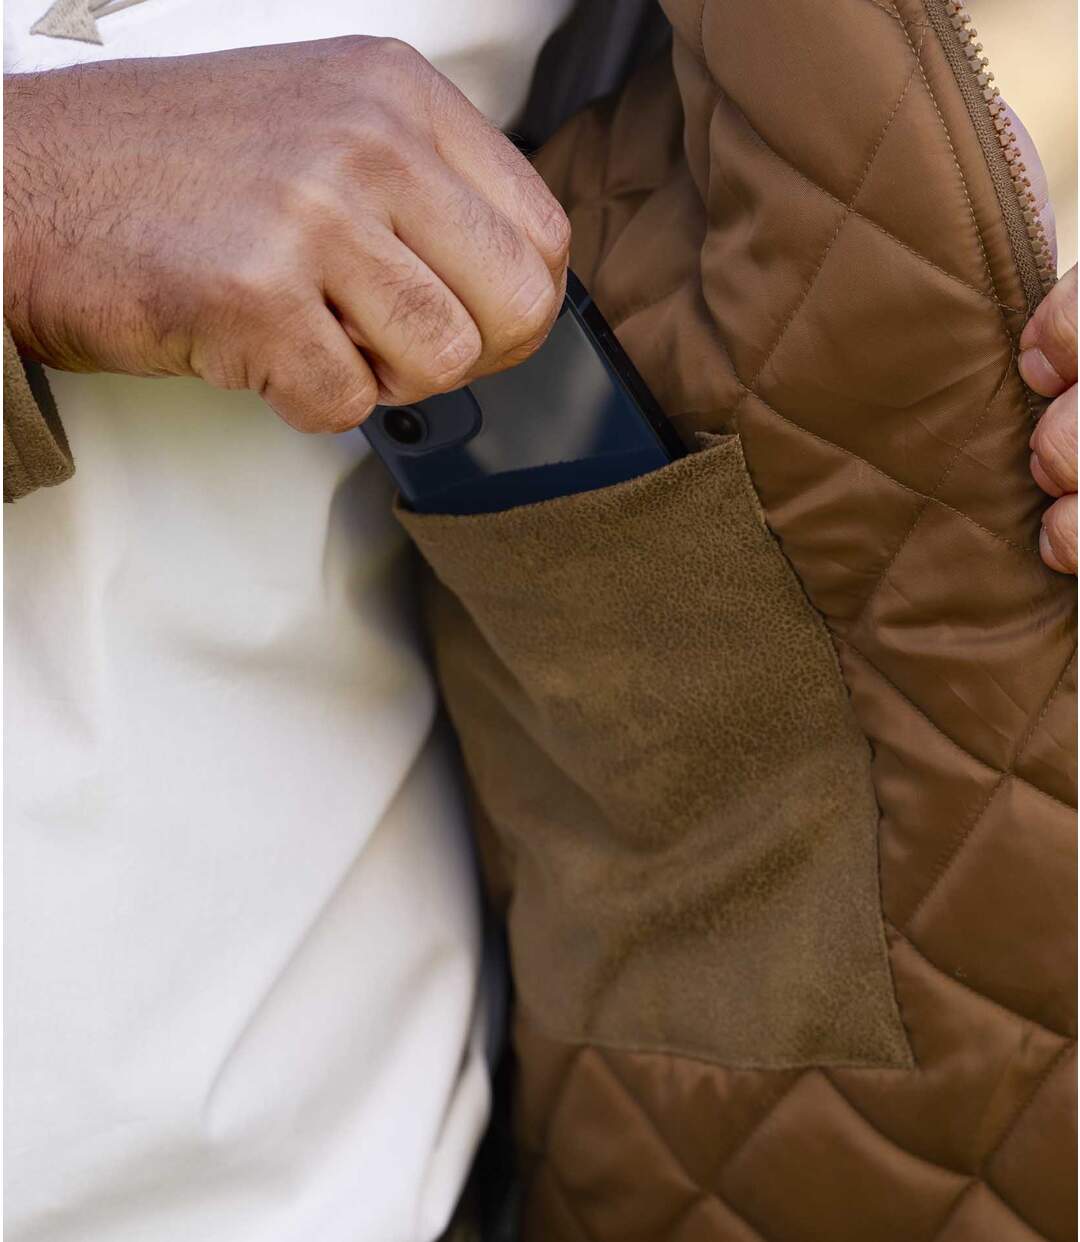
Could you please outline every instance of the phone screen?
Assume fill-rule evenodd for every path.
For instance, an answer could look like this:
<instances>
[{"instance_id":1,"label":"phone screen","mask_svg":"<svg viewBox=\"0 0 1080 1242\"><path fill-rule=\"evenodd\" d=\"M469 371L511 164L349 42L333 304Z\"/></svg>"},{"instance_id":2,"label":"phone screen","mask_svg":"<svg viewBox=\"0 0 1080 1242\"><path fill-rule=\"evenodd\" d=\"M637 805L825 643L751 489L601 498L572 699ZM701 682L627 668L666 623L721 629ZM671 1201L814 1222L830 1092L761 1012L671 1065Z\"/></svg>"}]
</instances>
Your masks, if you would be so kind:
<instances>
[{"instance_id":1,"label":"phone screen","mask_svg":"<svg viewBox=\"0 0 1080 1242\"><path fill-rule=\"evenodd\" d=\"M378 407L363 428L373 447L394 474L406 503L417 511L452 513L489 512L608 485L655 470L682 453L682 445L579 282L571 282L561 313L544 345L527 360L512 369L474 381L469 387L405 407Z\"/></svg>"}]
</instances>

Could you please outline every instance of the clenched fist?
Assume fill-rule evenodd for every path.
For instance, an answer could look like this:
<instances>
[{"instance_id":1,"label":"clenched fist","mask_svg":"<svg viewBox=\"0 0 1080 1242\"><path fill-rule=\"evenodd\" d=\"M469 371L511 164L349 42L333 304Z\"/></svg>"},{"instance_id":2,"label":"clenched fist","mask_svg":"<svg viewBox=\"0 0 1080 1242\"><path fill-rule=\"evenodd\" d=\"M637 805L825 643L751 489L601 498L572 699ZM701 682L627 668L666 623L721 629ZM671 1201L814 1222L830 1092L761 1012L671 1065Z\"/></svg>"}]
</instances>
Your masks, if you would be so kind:
<instances>
[{"instance_id":1,"label":"clenched fist","mask_svg":"<svg viewBox=\"0 0 1080 1242\"><path fill-rule=\"evenodd\" d=\"M357 37L178 58L122 61L5 78L5 317L19 348L56 368L152 375L196 375L219 387L255 389L289 424L304 431L337 431L360 424L376 403L418 400L522 360L542 342L560 309L570 230L562 210L523 156L412 48L393 40Z\"/></svg>"}]
</instances>

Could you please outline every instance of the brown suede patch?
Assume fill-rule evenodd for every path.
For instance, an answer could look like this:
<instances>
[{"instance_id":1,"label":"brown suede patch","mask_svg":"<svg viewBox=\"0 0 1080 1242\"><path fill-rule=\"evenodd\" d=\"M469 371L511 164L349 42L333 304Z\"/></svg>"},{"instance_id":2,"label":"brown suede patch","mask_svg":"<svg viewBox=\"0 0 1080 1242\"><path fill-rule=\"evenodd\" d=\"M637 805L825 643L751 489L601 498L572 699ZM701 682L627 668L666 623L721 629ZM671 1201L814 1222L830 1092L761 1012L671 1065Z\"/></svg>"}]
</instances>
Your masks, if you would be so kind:
<instances>
[{"instance_id":1,"label":"brown suede patch","mask_svg":"<svg viewBox=\"0 0 1080 1242\"><path fill-rule=\"evenodd\" d=\"M499 840L488 863L509 878L511 948L520 1004L538 1028L563 1040L678 1053L730 1065L774 1067L818 1064L905 1066L912 1062L893 994L880 913L874 800L866 741L855 722L830 640L764 522L736 437L725 437L661 471L615 487L480 517L399 516L445 587L432 595L432 628L443 687L479 801Z\"/></svg>"},{"instance_id":2,"label":"brown suede patch","mask_svg":"<svg viewBox=\"0 0 1080 1242\"><path fill-rule=\"evenodd\" d=\"M55 485L71 477L75 469L69 446L47 383L41 368L20 358L6 324L4 328L3 384L4 410L3 450L4 502L12 502L43 486Z\"/></svg>"}]
</instances>

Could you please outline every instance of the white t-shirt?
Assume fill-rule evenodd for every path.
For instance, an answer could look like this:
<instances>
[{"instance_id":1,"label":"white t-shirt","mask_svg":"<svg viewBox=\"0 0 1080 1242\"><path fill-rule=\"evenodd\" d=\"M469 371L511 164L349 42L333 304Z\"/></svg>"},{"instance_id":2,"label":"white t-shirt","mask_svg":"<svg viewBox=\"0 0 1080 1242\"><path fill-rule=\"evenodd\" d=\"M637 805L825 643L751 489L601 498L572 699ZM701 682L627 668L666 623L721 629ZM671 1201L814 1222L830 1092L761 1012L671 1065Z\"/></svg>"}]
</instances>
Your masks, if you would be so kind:
<instances>
[{"instance_id":1,"label":"white t-shirt","mask_svg":"<svg viewBox=\"0 0 1080 1242\"><path fill-rule=\"evenodd\" d=\"M6 1210L7 1242L421 1242L440 1233L453 1207L488 1114L487 1014L476 888L453 759L435 720L437 699L415 624L406 542L389 513L391 489L360 433L306 439L284 425L252 394L218 392L198 382L49 373L78 465L73 481L29 496L5 514ZM498 123L508 123L522 104L536 54L571 0L227 0L151 0L97 16L102 45L29 34L49 0L5 0L5 68L28 70L93 59L182 53L354 33L395 35L413 43Z\"/></svg>"}]
</instances>

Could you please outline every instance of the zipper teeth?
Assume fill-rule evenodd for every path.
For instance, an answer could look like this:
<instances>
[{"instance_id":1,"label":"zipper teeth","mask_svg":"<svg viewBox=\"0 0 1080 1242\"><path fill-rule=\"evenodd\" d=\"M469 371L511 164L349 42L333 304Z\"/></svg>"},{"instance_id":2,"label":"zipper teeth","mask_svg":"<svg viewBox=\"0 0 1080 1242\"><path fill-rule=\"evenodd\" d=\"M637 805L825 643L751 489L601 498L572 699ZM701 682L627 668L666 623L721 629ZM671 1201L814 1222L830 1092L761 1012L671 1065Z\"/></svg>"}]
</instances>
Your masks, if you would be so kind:
<instances>
[{"instance_id":1,"label":"zipper teeth","mask_svg":"<svg viewBox=\"0 0 1080 1242\"><path fill-rule=\"evenodd\" d=\"M1015 132L981 43L977 42L977 33L963 0L945 0L944 8L979 88L1008 168L1008 172L1018 199L1024 224L1034 256L1039 279L1044 295L1056 281L1056 272L1051 250Z\"/></svg>"}]
</instances>

